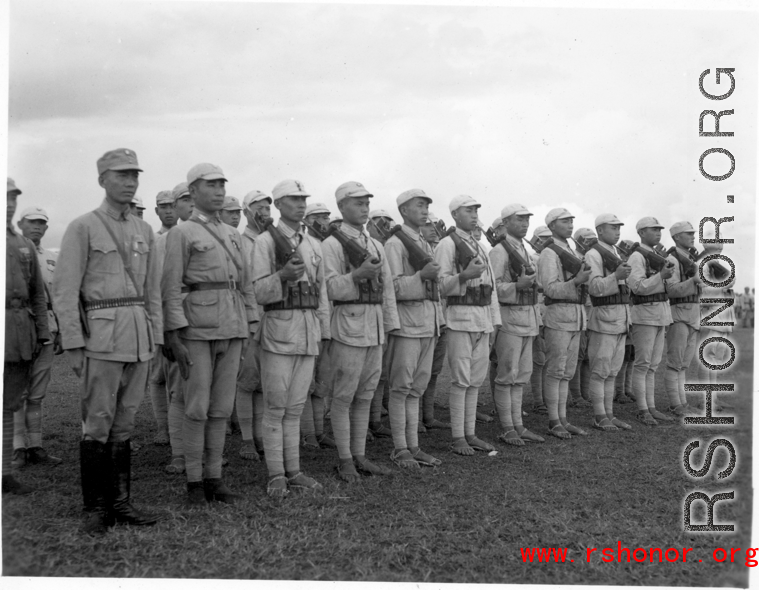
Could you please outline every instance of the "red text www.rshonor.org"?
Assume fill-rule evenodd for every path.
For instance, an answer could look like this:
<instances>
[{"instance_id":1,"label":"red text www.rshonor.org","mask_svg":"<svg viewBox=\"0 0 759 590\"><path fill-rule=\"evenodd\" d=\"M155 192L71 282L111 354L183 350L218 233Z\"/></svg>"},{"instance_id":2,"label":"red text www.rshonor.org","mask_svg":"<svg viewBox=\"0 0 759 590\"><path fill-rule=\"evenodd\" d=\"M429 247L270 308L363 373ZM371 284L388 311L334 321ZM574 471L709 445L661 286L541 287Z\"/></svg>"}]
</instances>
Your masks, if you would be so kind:
<instances>
[{"instance_id":1,"label":"red text www.rshonor.org","mask_svg":"<svg viewBox=\"0 0 759 590\"><path fill-rule=\"evenodd\" d=\"M658 548L626 548L619 541L616 548L596 548L590 547L586 548L584 555L580 555L578 561L598 561L607 563L616 562L662 563L689 562L704 562L704 557L700 558L693 552L694 548L676 548L672 547ZM520 548L522 562L527 563L571 563L576 560L570 556L569 548L557 547L534 547L532 548ZM706 561L738 563L743 563L747 567L756 567L759 563L755 558L759 552L759 548L718 548L706 556Z\"/></svg>"}]
</instances>

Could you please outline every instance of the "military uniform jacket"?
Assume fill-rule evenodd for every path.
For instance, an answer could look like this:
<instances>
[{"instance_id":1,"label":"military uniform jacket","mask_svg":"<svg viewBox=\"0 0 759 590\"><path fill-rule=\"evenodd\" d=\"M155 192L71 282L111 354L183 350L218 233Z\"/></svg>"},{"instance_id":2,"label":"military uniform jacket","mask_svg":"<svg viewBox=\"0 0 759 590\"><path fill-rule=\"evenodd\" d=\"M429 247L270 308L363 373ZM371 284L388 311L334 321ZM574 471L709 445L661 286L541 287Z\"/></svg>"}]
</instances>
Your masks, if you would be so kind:
<instances>
[{"instance_id":1,"label":"military uniform jacket","mask_svg":"<svg viewBox=\"0 0 759 590\"><path fill-rule=\"evenodd\" d=\"M118 211L105 200L97 210L104 214L105 221L119 239L121 247L127 252L132 270L138 284L136 288L125 270L123 261L114 241L95 212L90 212L72 221L64 235L53 284L54 306L58 316L62 345L65 350L83 348L86 357L119 362L147 361L152 358L156 344L163 344L163 323L161 310L159 265L153 231L146 222L126 211ZM83 334L78 305L80 297L85 301L97 301L110 299L144 297L145 304L97 309L86 312L90 333L89 339Z\"/></svg>"},{"instance_id":2,"label":"military uniform jacket","mask_svg":"<svg viewBox=\"0 0 759 590\"><path fill-rule=\"evenodd\" d=\"M633 293L640 295L650 295L667 292L666 285L659 272L647 277L647 266L645 258L640 252L636 251L629 257L628 262L631 267L631 273L627 279L627 283ZM632 305L631 318L632 324L636 324L656 326L666 326L672 323L671 307L668 301ZM642 249L652 251L650 247L640 244Z\"/></svg>"},{"instance_id":3,"label":"military uniform jacket","mask_svg":"<svg viewBox=\"0 0 759 590\"><path fill-rule=\"evenodd\" d=\"M221 222L217 215L208 216L195 210L189 220L168 232L166 240L166 255L161 286L166 331L181 330L180 337L191 340L221 340L237 338L247 339L249 334L249 322L257 321L258 317L247 259L237 230ZM182 286L203 283L228 283L233 280L234 288L202 290L182 294ZM224 241L225 249L211 234ZM233 262L226 250L234 257Z\"/></svg>"},{"instance_id":4,"label":"military uniform jacket","mask_svg":"<svg viewBox=\"0 0 759 590\"><path fill-rule=\"evenodd\" d=\"M296 247L298 255L305 265L304 275L298 280L306 280L312 285L318 286L319 294L319 304L318 309L271 310L263 313L256 337L263 350L284 355L318 355L318 346L321 339L330 339L329 310L325 280L325 272L321 243L301 230L296 231L280 221L276 227ZM270 233L266 230L255 239L252 264L255 299L262 306L283 301L286 294L283 288L296 282L283 283L275 263L275 246Z\"/></svg>"},{"instance_id":5,"label":"military uniform jacket","mask_svg":"<svg viewBox=\"0 0 759 590\"><path fill-rule=\"evenodd\" d=\"M440 302L434 302L426 298L425 281L421 280L420 271L415 270L410 263L408 251L399 238L393 234L387 241L384 247L393 279L400 329L399 336L417 338L438 336L440 327L443 322L442 317L442 308ZM432 257L434 251L418 232L403 224L402 231L416 242L418 246Z\"/></svg>"},{"instance_id":6,"label":"military uniform jacket","mask_svg":"<svg viewBox=\"0 0 759 590\"><path fill-rule=\"evenodd\" d=\"M589 312L588 330L606 334L619 334L628 332L631 321L629 304L617 304L592 307ZM613 296L619 293L619 286L626 284L625 280L617 280L615 273L610 273L604 266L601 254L592 248L585 254L585 260L591 268L588 291L590 296L597 297ZM598 241L599 246L608 250L616 256L620 257L614 246Z\"/></svg>"},{"instance_id":7,"label":"military uniform jacket","mask_svg":"<svg viewBox=\"0 0 759 590\"><path fill-rule=\"evenodd\" d=\"M584 305L578 298L578 288L572 280L567 280L558 255L551 248L545 248L540 255L538 263L538 277L545 296L555 299L574 300L578 303L556 303L545 306L545 314L543 320L545 326L552 329L567 331L580 331L585 328L586 322ZM578 256L568 243L558 238L554 237L555 245Z\"/></svg>"},{"instance_id":8,"label":"military uniform jacket","mask_svg":"<svg viewBox=\"0 0 759 590\"><path fill-rule=\"evenodd\" d=\"M48 326L48 320L43 278L39 268L34 244L7 226L6 233L6 299L5 322L5 362L14 362L31 361L38 341L48 341L52 339Z\"/></svg>"},{"instance_id":9,"label":"military uniform jacket","mask_svg":"<svg viewBox=\"0 0 759 590\"><path fill-rule=\"evenodd\" d=\"M495 279L499 304L504 303L512 305L499 305L502 325L501 330L520 337L537 336L541 322L538 304L532 305L514 305L518 301L516 285L512 278L510 267L510 258L508 253L502 245L498 244L488 252ZM532 260L521 241L507 234L505 238L512 246L518 250L525 260Z\"/></svg>"},{"instance_id":10,"label":"military uniform jacket","mask_svg":"<svg viewBox=\"0 0 759 590\"><path fill-rule=\"evenodd\" d=\"M333 305L330 328L332 339L351 346L362 347L381 345L385 342L385 333L400 329L393 279L387 257L382 244L369 236L365 230L360 231L343 222L340 228L342 232L380 259L382 263L383 297L382 304L355 304ZM324 255L325 273L329 301L352 301L359 299L359 290L351 275L353 268L346 258L341 244L332 235L321 243Z\"/></svg>"},{"instance_id":11,"label":"military uniform jacket","mask_svg":"<svg viewBox=\"0 0 759 590\"><path fill-rule=\"evenodd\" d=\"M672 298L681 298L693 295L699 296L702 290L692 277L686 279L683 275L684 270L678 259L673 254L667 257L669 261L674 264L674 274L666 282L668 295ZM696 330L700 330L700 305L697 301L692 303L683 303L671 304L671 313L673 322L682 322L687 324ZM683 256L688 257L688 252L678 247L678 249Z\"/></svg>"},{"instance_id":12,"label":"military uniform jacket","mask_svg":"<svg viewBox=\"0 0 759 590\"><path fill-rule=\"evenodd\" d=\"M461 269L457 269L456 256L456 248L452 238L447 236L441 240L434 252L435 261L440 265L439 284L441 297L466 295L466 287L477 287L482 284L491 285L492 291L490 306L446 305L446 324L450 330L478 333L488 333L493 332L495 326L501 325L501 318L493 271L489 258L482 246L475 240L471 234L457 228L456 232L477 254L486 268L480 277L468 280L463 284L459 283L459 276Z\"/></svg>"},{"instance_id":13,"label":"military uniform jacket","mask_svg":"<svg viewBox=\"0 0 759 590\"><path fill-rule=\"evenodd\" d=\"M252 265L253 263L253 254L255 242L260 234L248 225L247 224L242 234L242 242L244 250L250 265L249 270L252 277L254 273ZM259 319L262 318L264 313L263 306L257 303L257 315ZM254 333L257 329L259 325L258 321L250 324L250 332ZM254 289L254 299L255 297L255 287Z\"/></svg>"}]
</instances>

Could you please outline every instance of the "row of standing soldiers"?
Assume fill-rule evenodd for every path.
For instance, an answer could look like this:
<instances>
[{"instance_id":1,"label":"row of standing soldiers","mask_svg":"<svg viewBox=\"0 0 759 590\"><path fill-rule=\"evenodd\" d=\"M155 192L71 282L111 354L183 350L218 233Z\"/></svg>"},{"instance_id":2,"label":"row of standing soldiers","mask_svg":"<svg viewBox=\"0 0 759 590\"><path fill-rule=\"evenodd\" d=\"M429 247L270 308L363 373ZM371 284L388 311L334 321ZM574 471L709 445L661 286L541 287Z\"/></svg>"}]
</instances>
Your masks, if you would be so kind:
<instances>
[{"instance_id":1,"label":"row of standing soldiers","mask_svg":"<svg viewBox=\"0 0 759 590\"><path fill-rule=\"evenodd\" d=\"M434 418L434 382L446 351L450 369L450 451L466 456L496 448L476 435L477 393L492 364L492 392L505 444L545 441L522 425L522 395L533 371L533 350L544 353L543 384L532 395L548 416L548 432L562 440L588 433L567 420L568 385L576 370L582 337L586 338L594 428L605 431L632 428L613 415L614 384L631 337L635 352L632 388L640 421L648 426L674 419L654 406L654 375L663 354L666 331L668 411L679 416L691 411L684 392L685 371L695 351L703 281L695 271L694 230L688 222L677 222L669 229L676 246L664 256L658 248L663 227L651 216L635 224L641 242L617 248L622 222L610 213L598 216L594 233L583 229L576 236L585 258L569 245L574 217L565 209L552 209L533 243L540 256L524 248L531 214L522 204L507 205L488 233L493 247L488 252L477 239L479 202L466 194L453 198L448 206L455 223L438 242L428 209L432 200L421 188L404 191L396 200L404 224L392 226L376 216L366 231L371 194L360 182L345 182L335 191L341 222L328 225L329 210L322 204L306 208L307 191L300 181L284 180L268 195L255 190L244 198L244 211L248 224L242 235L223 221L226 177L218 165L200 164L189 170L186 183L159 194L157 202L185 212L185 222L154 234L148 224L129 212L141 172L134 151L118 148L96 162L105 199L99 208L72 221L64 235L50 299L57 318L60 346L76 374L82 377L82 437L80 448L85 532L101 533L116 522L150 526L158 517L133 507L130 497L130 442L135 416L150 379L154 408L167 398L166 422L173 455L169 470L187 475L187 503L233 502L239 497L221 479L226 426L235 405L243 436L242 457L264 457L269 475L267 492L272 498L323 487L300 469L299 444L335 446L338 454L337 477L350 483L363 475L390 475L393 470L366 456L367 431L381 432L381 379L387 378L392 464L409 470L442 463L419 447L420 398L426 428L449 427ZM36 321L36 342L53 343L36 293L17 291L18 307L6 305L6 318L20 308ZM324 430L325 398L328 403L334 440ZM711 348L715 363L725 355L718 345ZM269 217L271 204L280 211L278 224ZM717 265L704 267L715 285ZM9 361L6 330L6 392ZM24 487L9 475L9 485Z\"/></svg>"}]
</instances>

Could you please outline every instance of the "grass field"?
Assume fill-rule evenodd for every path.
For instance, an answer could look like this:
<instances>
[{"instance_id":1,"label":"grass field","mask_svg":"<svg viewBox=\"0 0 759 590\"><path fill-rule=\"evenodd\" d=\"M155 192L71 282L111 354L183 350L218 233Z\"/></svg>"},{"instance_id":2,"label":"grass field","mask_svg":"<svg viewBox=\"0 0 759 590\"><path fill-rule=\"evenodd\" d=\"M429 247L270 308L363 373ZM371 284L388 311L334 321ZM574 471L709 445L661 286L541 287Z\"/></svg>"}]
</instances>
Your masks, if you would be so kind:
<instances>
[{"instance_id":1,"label":"grass field","mask_svg":"<svg viewBox=\"0 0 759 590\"><path fill-rule=\"evenodd\" d=\"M736 553L736 563L716 563L712 558L714 548L749 547L751 514L751 443L753 331L739 329L732 337L741 356L722 381L736 383L736 394L716 398L735 406L736 425L723 427L645 426L634 421L632 405L618 406L617 415L635 426L632 432L604 433L590 429L591 409L569 409L569 420L589 430L591 436L562 441L546 435L546 418L530 414L525 425L548 438L545 444L511 448L497 442L498 456L458 457L447 450L449 434L441 430L419 436L424 449L444 460L442 467L385 478L365 478L356 486L338 482L335 476L336 452L302 451L302 467L325 485L324 494L273 501L266 496L264 463L249 463L238 458L239 434L227 440L225 480L246 499L235 506L218 505L194 511L184 509L185 479L162 473L170 450L152 445L153 423L148 398L139 410L134 440L143 445L133 459L133 496L137 505L162 511L164 518L155 528L116 527L105 538L95 539L78 534L81 505L78 471L78 383L58 356L45 408L45 439L50 452L65 459L65 464L54 468L26 467L19 476L39 491L28 497L3 496L3 575L25 576L170 577L485 583L675 585L680 586L747 586L748 573L743 552ZM715 522L737 522L736 534L683 533L682 504L686 494L699 489L711 494L735 489L736 501L717 503ZM726 483L714 477L726 464L725 450L716 452L711 472L700 483L688 478L682 466L682 450L691 440L702 440L701 447L692 457L692 464L700 467L704 449L717 434L730 439L738 452L737 466ZM693 548L686 563L601 563L600 550L620 543L626 548ZM567 563L523 563L519 547L568 547ZM366 455L388 465L392 443L385 439L368 444ZM499 430L495 424L478 425L479 437L494 442ZM657 381L657 407L666 407L661 366ZM442 396L447 391L447 369L438 381ZM588 563L585 558L587 547L599 548ZM439 417L447 420L447 412L438 408Z\"/></svg>"}]
</instances>

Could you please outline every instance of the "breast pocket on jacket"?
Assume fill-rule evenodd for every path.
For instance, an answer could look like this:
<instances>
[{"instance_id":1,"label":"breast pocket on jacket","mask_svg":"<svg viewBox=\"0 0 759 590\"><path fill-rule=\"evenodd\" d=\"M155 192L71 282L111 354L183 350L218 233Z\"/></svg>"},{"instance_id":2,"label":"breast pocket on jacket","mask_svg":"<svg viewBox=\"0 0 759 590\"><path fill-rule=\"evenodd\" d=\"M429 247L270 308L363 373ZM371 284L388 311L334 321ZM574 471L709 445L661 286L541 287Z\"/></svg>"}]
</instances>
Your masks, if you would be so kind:
<instances>
[{"instance_id":1,"label":"breast pocket on jacket","mask_svg":"<svg viewBox=\"0 0 759 590\"><path fill-rule=\"evenodd\" d=\"M90 263L88 266L88 270L95 273L112 274L118 274L122 272L123 264L115 244L112 240L100 239L95 239L91 242L89 251Z\"/></svg>"}]
</instances>

